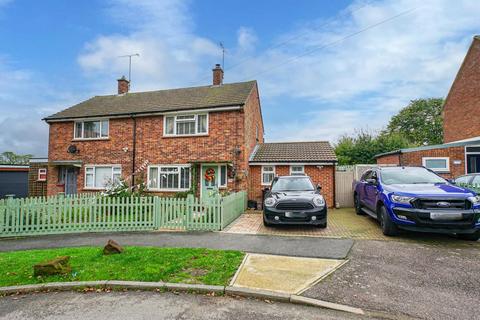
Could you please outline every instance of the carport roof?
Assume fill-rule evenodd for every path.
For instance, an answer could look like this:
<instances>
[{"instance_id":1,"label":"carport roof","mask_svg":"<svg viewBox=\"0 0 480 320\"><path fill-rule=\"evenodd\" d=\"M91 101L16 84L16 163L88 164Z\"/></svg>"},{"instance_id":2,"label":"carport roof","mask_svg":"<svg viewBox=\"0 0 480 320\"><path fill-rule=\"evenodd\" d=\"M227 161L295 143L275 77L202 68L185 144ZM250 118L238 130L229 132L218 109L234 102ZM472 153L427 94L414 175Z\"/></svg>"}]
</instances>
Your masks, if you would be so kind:
<instances>
[{"instance_id":1,"label":"carport roof","mask_svg":"<svg viewBox=\"0 0 480 320\"><path fill-rule=\"evenodd\" d=\"M311 141L307 142L288 142L266 143L257 145L250 158L250 164L261 163L337 163L337 158L333 148L328 141Z\"/></svg>"}]
</instances>

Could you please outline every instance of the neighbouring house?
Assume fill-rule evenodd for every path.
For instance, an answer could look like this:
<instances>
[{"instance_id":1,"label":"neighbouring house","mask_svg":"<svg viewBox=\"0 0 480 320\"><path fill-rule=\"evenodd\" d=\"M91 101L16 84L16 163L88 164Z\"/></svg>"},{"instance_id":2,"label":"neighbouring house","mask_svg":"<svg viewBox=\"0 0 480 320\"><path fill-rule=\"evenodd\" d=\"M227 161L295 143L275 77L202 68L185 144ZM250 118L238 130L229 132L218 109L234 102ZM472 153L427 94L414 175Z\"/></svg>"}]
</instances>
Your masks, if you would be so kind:
<instances>
[{"instance_id":1,"label":"neighbouring house","mask_svg":"<svg viewBox=\"0 0 480 320\"><path fill-rule=\"evenodd\" d=\"M22 165L0 164L0 199L4 198L8 196L12 196L18 198L28 197L28 181L29 165Z\"/></svg>"},{"instance_id":2,"label":"neighbouring house","mask_svg":"<svg viewBox=\"0 0 480 320\"><path fill-rule=\"evenodd\" d=\"M377 164L393 164L405 166L424 166L433 170L447 178L451 178L470 173L480 172L480 125L480 81L480 36L475 36L447 96L443 110L444 143L440 145L423 146L414 148L402 149L382 154L376 156Z\"/></svg>"},{"instance_id":3,"label":"neighbouring house","mask_svg":"<svg viewBox=\"0 0 480 320\"><path fill-rule=\"evenodd\" d=\"M121 178L134 186L144 181L148 192L169 195L180 192L192 192L204 199L219 192L246 190L252 200L261 200L261 190L267 184L267 180L260 180L262 170L264 179L268 179L266 170L272 169L274 174L304 173L310 175L316 183L321 183L327 194L327 202L333 206L333 164L337 161L329 142L270 144L264 144L264 130L258 86L256 81L223 84L223 69L217 64L213 70L213 84L205 86L145 92L129 92L129 82L123 77L118 80L118 94L94 97L44 119L49 125L49 143L47 191L48 195L60 193L71 194L104 190L112 182ZM276 159L272 153L279 153Z\"/></svg>"}]
</instances>

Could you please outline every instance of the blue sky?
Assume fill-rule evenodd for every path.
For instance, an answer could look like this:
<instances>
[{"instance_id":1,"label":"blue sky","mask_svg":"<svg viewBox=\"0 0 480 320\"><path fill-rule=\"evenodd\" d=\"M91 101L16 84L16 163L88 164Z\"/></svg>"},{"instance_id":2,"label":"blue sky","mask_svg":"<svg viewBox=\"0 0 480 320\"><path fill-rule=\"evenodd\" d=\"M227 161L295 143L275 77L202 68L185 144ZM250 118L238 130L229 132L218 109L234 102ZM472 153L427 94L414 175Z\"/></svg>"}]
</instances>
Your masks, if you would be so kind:
<instances>
[{"instance_id":1,"label":"blue sky","mask_svg":"<svg viewBox=\"0 0 480 320\"><path fill-rule=\"evenodd\" d=\"M227 49L226 58L225 83L254 79L259 81L267 141L329 140L333 142L341 135L362 128L379 131L388 121L389 117L416 97L445 97L473 36L480 31L480 1L425 0L291 1L227 1L137 0L101 1L53 1L0 0L0 152L8 150L42 156L47 154L48 126L40 119L92 96L116 92L116 79L127 72L127 61L117 56L137 52L142 55L134 60L132 90L137 91L209 84L211 80L211 67L222 59L217 42L222 41Z\"/></svg>"}]
</instances>

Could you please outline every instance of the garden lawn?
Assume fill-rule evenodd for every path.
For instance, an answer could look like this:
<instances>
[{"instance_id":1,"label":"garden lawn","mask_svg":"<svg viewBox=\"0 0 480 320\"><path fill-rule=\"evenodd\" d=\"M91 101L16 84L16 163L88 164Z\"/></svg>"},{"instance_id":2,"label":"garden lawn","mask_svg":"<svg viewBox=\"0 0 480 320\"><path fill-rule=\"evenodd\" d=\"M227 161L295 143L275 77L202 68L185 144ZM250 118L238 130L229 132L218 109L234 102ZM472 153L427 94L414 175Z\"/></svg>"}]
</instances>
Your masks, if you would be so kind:
<instances>
[{"instance_id":1,"label":"garden lawn","mask_svg":"<svg viewBox=\"0 0 480 320\"><path fill-rule=\"evenodd\" d=\"M0 253L0 286L6 286L63 281L125 280L155 282L159 281L170 282L195 283L213 285L227 285L239 266L245 254L238 251L227 251L203 249L177 248L131 247L125 247L125 251L121 254L103 256L103 248L95 247L80 247L78 248L69 248L7 252ZM33 265L39 262L52 259L56 257L65 255L70 256L70 263L73 271L69 274L44 277L33 277Z\"/></svg>"}]
</instances>

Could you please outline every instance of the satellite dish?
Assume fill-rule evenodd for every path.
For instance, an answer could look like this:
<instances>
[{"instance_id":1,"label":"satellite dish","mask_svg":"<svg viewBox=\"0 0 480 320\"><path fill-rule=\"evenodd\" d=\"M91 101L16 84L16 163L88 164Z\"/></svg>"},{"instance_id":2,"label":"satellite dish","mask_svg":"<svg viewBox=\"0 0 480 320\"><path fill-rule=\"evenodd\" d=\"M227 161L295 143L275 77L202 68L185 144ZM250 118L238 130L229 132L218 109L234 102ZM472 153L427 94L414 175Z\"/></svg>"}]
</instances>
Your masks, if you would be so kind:
<instances>
[{"instance_id":1,"label":"satellite dish","mask_svg":"<svg viewBox=\"0 0 480 320\"><path fill-rule=\"evenodd\" d=\"M74 154L78 152L78 150L76 146L77 145L70 145L67 150L68 153Z\"/></svg>"}]
</instances>

